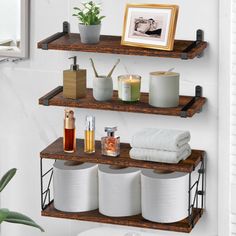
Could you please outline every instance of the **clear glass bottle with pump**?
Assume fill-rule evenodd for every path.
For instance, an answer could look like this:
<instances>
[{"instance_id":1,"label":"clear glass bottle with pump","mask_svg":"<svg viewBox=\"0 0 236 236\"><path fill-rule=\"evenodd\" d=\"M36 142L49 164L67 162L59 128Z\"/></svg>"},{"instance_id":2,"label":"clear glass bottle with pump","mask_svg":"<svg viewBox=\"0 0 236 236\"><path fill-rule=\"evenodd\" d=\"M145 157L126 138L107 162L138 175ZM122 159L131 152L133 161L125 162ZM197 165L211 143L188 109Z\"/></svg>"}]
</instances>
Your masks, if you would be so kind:
<instances>
[{"instance_id":1,"label":"clear glass bottle with pump","mask_svg":"<svg viewBox=\"0 0 236 236\"><path fill-rule=\"evenodd\" d=\"M115 157L120 155L120 137L116 137L115 135L115 131L117 131L117 127L105 127L105 132L107 132L107 136L102 138L101 140L102 150L102 155L111 156Z\"/></svg>"},{"instance_id":2,"label":"clear glass bottle with pump","mask_svg":"<svg viewBox=\"0 0 236 236\"><path fill-rule=\"evenodd\" d=\"M85 134L84 143L84 152L87 153L94 153L95 151L95 117L91 116L86 116Z\"/></svg>"},{"instance_id":3,"label":"clear glass bottle with pump","mask_svg":"<svg viewBox=\"0 0 236 236\"><path fill-rule=\"evenodd\" d=\"M64 128L64 136L63 141L64 151L68 153L72 153L76 151L76 134L75 123L75 119L73 110L65 110Z\"/></svg>"}]
</instances>

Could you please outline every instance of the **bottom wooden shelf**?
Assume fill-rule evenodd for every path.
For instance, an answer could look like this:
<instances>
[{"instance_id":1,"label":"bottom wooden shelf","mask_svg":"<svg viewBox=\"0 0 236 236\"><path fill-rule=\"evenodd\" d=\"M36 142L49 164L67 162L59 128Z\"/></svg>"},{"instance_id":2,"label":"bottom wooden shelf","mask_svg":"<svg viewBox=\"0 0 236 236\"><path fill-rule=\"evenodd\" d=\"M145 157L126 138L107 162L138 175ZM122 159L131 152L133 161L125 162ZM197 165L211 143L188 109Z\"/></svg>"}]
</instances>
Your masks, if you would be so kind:
<instances>
[{"instance_id":1,"label":"bottom wooden shelf","mask_svg":"<svg viewBox=\"0 0 236 236\"><path fill-rule=\"evenodd\" d=\"M193 224L189 224L189 219L187 218L181 221L173 223L159 223L151 222L146 220L140 215L133 216L129 217L110 217L100 214L98 210L90 211L89 212L73 213L62 212L55 209L52 202L46 209L41 212L42 216L54 217L85 221L88 221L102 223L129 226L147 228L154 229L174 231L179 232L190 233L194 226L199 220L203 213L203 209L198 208L194 208L192 214Z\"/></svg>"}]
</instances>

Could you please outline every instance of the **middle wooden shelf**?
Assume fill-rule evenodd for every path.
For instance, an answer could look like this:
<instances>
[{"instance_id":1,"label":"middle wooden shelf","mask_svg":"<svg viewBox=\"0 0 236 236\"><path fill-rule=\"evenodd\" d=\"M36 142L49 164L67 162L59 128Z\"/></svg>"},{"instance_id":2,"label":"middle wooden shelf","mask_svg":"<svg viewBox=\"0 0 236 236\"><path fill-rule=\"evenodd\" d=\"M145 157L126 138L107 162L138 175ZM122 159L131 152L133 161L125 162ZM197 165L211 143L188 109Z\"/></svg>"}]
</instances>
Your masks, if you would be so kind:
<instances>
[{"instance_id":1,"label":"middle wooden shelf","mask_svg":"<svg viewBox=\"0 0 236 236\"><path fill-rule=\"evenodd\" d=\"M172 164L156 162L144 161L139 160L131 159L129 155L130 145L126 143L121 143L121 153L119 157L115 157L103 156L101 153L101 146L100 141L96 141L96 152L92 154L88 154L84 153L83 148L84 143L82 139L77 139L77 151L73 153L65 153L63 150L63 138L58 138L58 139L41 152L40 155L41 158L53 159L68 160L74 161L95 163L121 166L130 167L145 168L164 171L170 171L185 172L189 173L193 171L204 158L205 152L201 150L192 150L192 154L187 159L180 162L176 164Z\"/></svg>"},{"instance_id":2,"label":"middle wooden shelf","mask_svg":"<svg viewBox=\"0 0 236 236\"><path fill-rule=\"evenodd\" d=\"M39 104L47 106L51 105L54 106L61 106L70 107L83 108L103 110L109 110L125 112L129 112L149 114L162 115L176 116L187 117L193 117L196 113L200 112L202 108L206 102L206 98L198 96L180 96L179 103L178 107L169 108L165 108L153 107L148 104L148 93L142 93L140 101L135 103L124 103L118 99L117 91L114 91L114 95L112 101L103 102L99 102L94 99L92 93L92 89L87 89L87 94L86 98L78 99L77 100L65 98L63 96L63 86L59 86L39 99Z\"/></svg>"}]
</instances>

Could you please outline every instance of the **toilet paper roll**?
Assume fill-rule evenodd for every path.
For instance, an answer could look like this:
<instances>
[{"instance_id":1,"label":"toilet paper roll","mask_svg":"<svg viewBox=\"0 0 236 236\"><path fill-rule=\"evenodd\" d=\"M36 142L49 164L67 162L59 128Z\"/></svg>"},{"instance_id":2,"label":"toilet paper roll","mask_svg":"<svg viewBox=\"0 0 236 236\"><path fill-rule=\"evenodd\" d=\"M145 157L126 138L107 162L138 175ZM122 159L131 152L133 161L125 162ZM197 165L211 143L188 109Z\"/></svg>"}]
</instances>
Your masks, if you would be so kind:
<instances>
[{"instance_id":1,"label":"toilet paper roll","mask_svg":"<svg viewBox=\"0 0 236 236\"><path fill-rule=\"evenodd\" d=\"M99 165L98 169L99 183L99 212L104 215L114 217L119 217L136 215L141 213L141 190L140 175L141 171L136 168L115 168L111 166L103 165Z\"/></svg>"},{"instance_id":2,"label":"toilet paper roll","mask_svg":"<svg viewBox=\"0 0 236 236\"><path fill-rule=\"evenodd\" d=\"M70 212L80 212L93 210L98 208L98 184L97 165L89 163L81 163L69 161L56 161L53 166L54 175L53 179L54 199L54 204L55 208L61 211Z\"/></svg>"},{"instance_id":3,"label":"toilet paper roll","mask_svg":"<svg viewBox=\"0 0 236 236\"><path fill-rule=\"evenodd\" d=\"M162 223L170 223L180 221L188 216L188 174L186 173L175 172L169 173L157 173L152 170L143 170L141 174L141 184L142 188L141 192L142 204L142 216L146 219L150 221Z\"/></svg>"}]
</instances>

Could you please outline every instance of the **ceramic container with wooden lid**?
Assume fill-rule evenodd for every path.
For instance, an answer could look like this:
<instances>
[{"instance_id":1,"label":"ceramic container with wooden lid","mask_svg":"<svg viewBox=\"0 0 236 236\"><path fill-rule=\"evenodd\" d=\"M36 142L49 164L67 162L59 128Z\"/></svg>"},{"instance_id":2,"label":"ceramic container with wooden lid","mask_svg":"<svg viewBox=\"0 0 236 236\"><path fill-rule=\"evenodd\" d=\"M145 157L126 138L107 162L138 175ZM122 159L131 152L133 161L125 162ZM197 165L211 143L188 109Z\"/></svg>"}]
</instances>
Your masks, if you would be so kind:
<instances>
[{"instance_id":1,"label":"ceramic container with wooden lid","mask_svg":"<svg viewBox=\"0 0 236 236\"><path fill-rule=\"evenodd\" d=\"M154 107L177 107L179 104L179 73L172 72L168 72L158 71L156 72L151 72L150 74L149 89L149 104Z\"/></svg>"}]
</instances>

